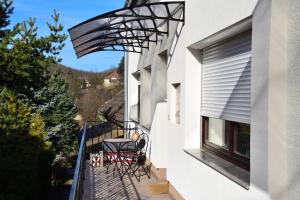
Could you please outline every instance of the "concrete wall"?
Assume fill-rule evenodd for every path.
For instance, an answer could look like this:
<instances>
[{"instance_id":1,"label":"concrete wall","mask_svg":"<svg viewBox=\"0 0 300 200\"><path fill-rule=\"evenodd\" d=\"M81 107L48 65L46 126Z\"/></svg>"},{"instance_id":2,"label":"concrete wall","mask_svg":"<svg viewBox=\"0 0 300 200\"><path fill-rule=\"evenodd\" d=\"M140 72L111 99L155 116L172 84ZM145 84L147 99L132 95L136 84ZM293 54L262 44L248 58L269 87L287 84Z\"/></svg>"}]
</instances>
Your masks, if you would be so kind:
<instances>
[{"instance_id":1,"label":"concrete wall","mask_svg":"<svg viewBox=\"0 0 300 200\"><path fill-rule=\"evenodd\" d=\"M264 37L270 34L270 30L264 28L269 26L271 20L270 17L271 16L270 9L271 7L270 2L266 3L260 1L254 11L253 15L252 40L251 82L251 134L250 139L251 143L250 152L251 159L250 168L251 168L250 179L251 187L253 187L260 191L260 195L268 199L268 147L268 92L269 78L268 74L269 70L267 66L269 65L269 59L263 59L269 57L270 41Z\"/></svg>"},{"instance_id":2,"label":"concrete wall","mask_svg":"<svg viewBox=\"0 0 300 200\"><path fill-rule=\"evenodd\" d=\"M168 101L170 97L169 92L173 83L181 83L181 124L177 124L169 123L168 138L170 138L169 144L168 155L168 159L167 178L177 190L184 198L193 200L200 199L253 199L260 190L254 189L247 190L230 180L213 169L195 159L182 151L187 148L200 148L201 140L201 126L200 122L201 100L201 54L199 50L186 48L191 45L198 42L251 15L255 6L257 1L220 1L192 0L186 2L186 21L171 59L168 70Z\"/></svg>"},{"instance_id":3,"label":"concrete wall","mask_svg":"<svg viewBox=\"0 0 300 200\"><path fill-rule=\"evenodd\" d=\"M152 123L152 121L155 113L156 107L157 104L166 100L167 98L167 63L166 58L167 60L167 55L158 55L160 56L156 56L155 62L153 63L152 68L151 90L151 95L150 100L151 98L151 109L150 116L153 116L151 120Z\"/></svg>"},{"instance_id":4,"label":"concrete wall","mask_svg":"<svg viewBox=\"0 0 300 200\"><path fill-rule=\"evenodd\" d=\"M300 31L299 27L300 17L300 2L297 0L289 0L287 5L288 21L287 34L288 32L287 45L287 53L288 51L287 60L286 80L287 82L287 109L286 128L287 136L286 134L287 152L287 169L288 173L287 177L288 185L288 198L294 200L299 199L300 189L300 136L299 132L300 128L300 85L300 42Z\"/></svg>"},{"instance_id":5,"label":"concrete wall","mask_svg":"<svg viewBox=\"0 0 300 200\"><path fill-rule=\"evenodd\" d=\"M300 56L300 31L299 27L300 15L300 2L297 0L290 0L288 6L288 11L289 15L288 22L288 44L287 49L289 53L287 57L288 66L287 73L287 114L288 112L287 121L287 144L289 144L287 148L288 172L288 185L289 195L290 199L295 199L299 198L300 190L300 182L299 178L300 174L300 136L299 132L300 128L300 106L299 102L300 96Z\"/></svg>"},{"instance_id":6,"label":"concrete wall","mask_svg":"<svg viewBox=\"0 0 300 200\"><path fill-rule=\"evenodd\" d=\"M128 55L128 95L128 102L127 106L128 114L129 115L131 110L131 106L133 106L137 104L138 102L138 80L131 74L137 72L138 68L138 64L139 54L135 53L127 53ZM128 116L129 121L130 120L130 116ZM138 109L134 110L137 111L137 110ZM137 117L137 112L136 115Z\"/></svg>"},{"instance_id":7,"label":"concrete wall","mask_svg":"<svg viewBox=\"0 0 300 200\"><path fill-rule=\"evenodd\" d=\"M299 168L300 164L299 157L300 153L299 126L300 117L299 112L299 51L300 47L299 43L300 1L261 0L254 11L253 26L253 44L252 71L253 75L252 84L252 120L252 132L260 134L251 134L251 158L253 156L251 168L251 182L255 187L263 188L267 192L271 199L298 199L300 191L300 172ZM255 174L262 175L254 178ZM265 146L269 147L267 149L263 148Z\"/></svg>"},{"instance_id":8,"label":"concrete wall","mask_svg":"<svg viewBox=\"0 0 300 200\"><path fill-rule=\"evenodd\" d=\"M142 114L151 124L150 137L152 141L151 150L151 159L157 167L167 167L167 178L178 192L186 199L223 199L297 199L300 192L300 133L300 70L299 66L300 60L300 31L299 27L300 17L300 2L296 0L259 0L250 0L246 1L234 0L188 0L186 4L185 24L182 30L175 23L171 28L171 34L160 43L152 45L149 51L145 51L139 57L130 55L130 60L138 66L130 65L130 67L143 69L151 64L151 74L150 79L141 72L141 85L149 90L142 92L142 104L147 105L141 107ZM252 60L251 83L251 126L250 189L246 190L208 166L200 162L183 151L188 148L201 148L201 125L200 121L201 99L201 52L195 48L189 48L194 44L198 43L228 27L252 15ZM172 96L171 91L174 83L181 83L180 112L180 124L173 123L170 119ZM167 72L161 70L162 63L158 61L159 53L166 49L168 53ZM157 104L162 98L166 91L160 90L160 83L167 81L167 103ZM136 95L137 83L130 79L129 98ZM130 100L131 105L137 103Z\"/></svg>"},{"instance_id":9,"label":"concrete wall","mask_svg":"<svg viewBox=\"0 0 300 200\"><path fill-rule=\"evenodd\" d=\"M151 112L151 80L152 68L150 64L147 69L143 68L142 70L141 68L141 80L140 78L141 84L141 94L140 99L141 97L140 103L141 101L140 106L141 106L140 111L141 115L140 116L140 121L142 125L149 129L151 124L151 117L152 119Z\"/></svg>"},{"instance_id":10,"label":"concrete wall","mask_svg":"<svg viewBox=\"0 0 300 200\"><path fill-rule=\"evenodd\" d=\"M167 168L167 162L168 158L167 155L168 145L170 145L169 140L167 133L167 129L168 121L166 113L167 113L168 106L166 102L162 102L164 103L158 103L156 106L155 112L153 120L153 124L157 124L155 126L151 127L150 137L151 143L151 147L150 158L155 167L160 168Z\"/></svg>"}]
</instances>

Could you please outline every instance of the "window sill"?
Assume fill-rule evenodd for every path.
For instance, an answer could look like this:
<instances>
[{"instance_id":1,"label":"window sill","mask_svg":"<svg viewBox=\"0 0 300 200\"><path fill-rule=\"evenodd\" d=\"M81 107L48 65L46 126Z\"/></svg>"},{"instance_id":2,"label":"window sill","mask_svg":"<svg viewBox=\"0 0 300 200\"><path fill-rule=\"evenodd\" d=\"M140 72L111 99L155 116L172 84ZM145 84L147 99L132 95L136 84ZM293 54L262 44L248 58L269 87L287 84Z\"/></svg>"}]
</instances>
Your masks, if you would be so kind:
<instances>
[{"instance_id":1,"label":"window sill","mask_svg":"<svg viewBox=\"0 0 300 200\"><path fill-rule=\"evenodd\" d=\"M185 152L191 156L202 162L217 171L231 180L235 182L244 188L248 190L250 185L250 172L239 167L215 155L209 152L199 149L185 149L184 152Z\"/></svg>"}]
</instances>

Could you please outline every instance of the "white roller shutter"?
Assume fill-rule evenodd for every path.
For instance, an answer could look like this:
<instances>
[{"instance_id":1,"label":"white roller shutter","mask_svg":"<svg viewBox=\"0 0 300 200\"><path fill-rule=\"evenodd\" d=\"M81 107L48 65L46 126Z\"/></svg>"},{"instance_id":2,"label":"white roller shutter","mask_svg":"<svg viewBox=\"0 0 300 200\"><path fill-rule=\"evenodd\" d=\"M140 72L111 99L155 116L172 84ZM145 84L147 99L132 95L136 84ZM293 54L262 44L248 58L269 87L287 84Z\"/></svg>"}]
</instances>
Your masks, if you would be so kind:
<instances>
[{"instance_id":1,"label":"white roller shutter","mask_svg":"<svg viewBox=\"0 0 300 200\"><path fill-rule=\"evenodd\" d=\"M202 99L201 112L203 116L218 118L233 121L245 123L250 123L250 113L251 69L251 30L207 47L203 49L202 82Z\"/></svg>"}]
</instances>

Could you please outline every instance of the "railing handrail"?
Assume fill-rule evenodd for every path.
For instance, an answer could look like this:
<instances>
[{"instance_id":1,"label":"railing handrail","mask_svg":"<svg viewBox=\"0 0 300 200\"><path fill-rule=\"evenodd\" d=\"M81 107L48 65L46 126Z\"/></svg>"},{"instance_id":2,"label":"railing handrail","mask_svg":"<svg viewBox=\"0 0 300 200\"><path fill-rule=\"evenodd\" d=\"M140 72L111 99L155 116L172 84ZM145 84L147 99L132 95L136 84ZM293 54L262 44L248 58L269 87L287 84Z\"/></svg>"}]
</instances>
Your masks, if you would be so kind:
<instances>
[{"instance_id":1,"label":"railing handrail","mask_svg":"<svg viewBox=\"0 0 300 200\"><path fill-rule=\"evenodd\" d=\"M80 182L81 177L81 173L85 173L86 172L82 172L82 164L84 164L85 160L83 160L85 155L85 151L84 153L86 143L86 139L87 123L85 122L84 124L82 137L81 138L80 147L78 153L77 161L76 162L76 166L73 179L72 186L70 191L69 200L73 200L78 199L77 197L78 187L81 187ZM79 188L80 191L83 188ZM81 196L78 198L81 199ZM79 195L81 195L80 193Z\"/></svg>"},{"instance_id":2,"label":"railing handrail","mask_svg":"<svg viewBox=\"0 0 300 200\"><path fill-rule=\"evenodd\" d=\"M115 125L121 127L119 128L123 128L122 122L123 124L123 122L112 119L107 120L106 118L107 121ZM92 124L95 123L101 123L98 121L87 121L87 122Z\"/></svg>"},{"instance_id":3,"label":"railing handrail","mask_svg":"<svg viewBox=\"0 0 300 200\"><path fill-rule=\"evenodd\" d=\"M112 118L108 120L106 120L113 124L121 128L127 128L123 126L125 125L123 124L127 123L130 123L139 124L135 121L133 120L129 121L131 120L125 121L120 121ZM97 123L101 123L97 121L87 121L87 122L92 124L96 122Z\"/></svg>"},{"instance_id":4,"label":"railing handrail","mask_svg":"<svg viewBox=\"0 0 300 200\"><path fill-rule=\"evenodd\" d=\"M94 123L90 121L84 123L83 132L81 137L80 146L78 153L75 170L74 173L72 185L69 196L69 200L75 200L80 199L82 198L83 186L82 184L84 179L85 169L85 165L86 159L85 161L86 152L89 149L86 149L86 142L91 136L93 139L93 135L87 134L88 124L92 124ZM116 124L115 122L109 121L119 127L120 127L124 130L127 130L131 131L132 129L136 129L136 125L136 122L132 121L125 121L121 122L119 121L120 124ZM128 123L134 123L135 125L135 126L131 127L130 124L128 127ZM93 141L92 139L92 149L93 147ZM120 123L121 124L123 125L121 127Z\"/></svg>"}]
</instances>

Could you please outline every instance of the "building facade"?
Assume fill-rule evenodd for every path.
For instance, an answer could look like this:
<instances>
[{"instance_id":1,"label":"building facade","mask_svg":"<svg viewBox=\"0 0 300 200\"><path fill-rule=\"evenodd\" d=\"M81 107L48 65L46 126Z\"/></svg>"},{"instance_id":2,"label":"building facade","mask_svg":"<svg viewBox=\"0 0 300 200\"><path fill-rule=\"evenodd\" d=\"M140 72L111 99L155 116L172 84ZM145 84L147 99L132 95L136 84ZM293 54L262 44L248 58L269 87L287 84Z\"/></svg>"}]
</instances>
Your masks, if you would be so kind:
<instances>
[{"instance_id":1,"label":"building facade","mask_svg":"<svg viewBox=\"0 0 300 200\"><path fill-rule=\"evenodd\" d=\"M113 71L113 72L109 74L105 77L104 76L103 85L105 87L109 87L117 85L120 83L120 79L121 79L120 75L115 71Z\"/></svg>"},{"instance_id":2,"label":"building facade","mask_svg":"<svg viewBox=\"0 0 300 200\"><path fill-rule=\"evenodd\" d=\"M148 156L159 176L170 182L170 192L174 197L191 200L206 199L220 200L229 199L256 199L260 200L275 199L299 199L300 189L300 71L300 31L299 27L300 17L300 0L249 0L245 1L235 0L187 0L185 3L184 22L170 21L168 34L155 43L150 43L149 49L143 49L141 53L125 52L125 99L127 111L125 117L129 120L137 121L142 128L149 133L151 144ZM127 6L149 3L154 1L128 1Z\"/></svg>"}]
</instances>

